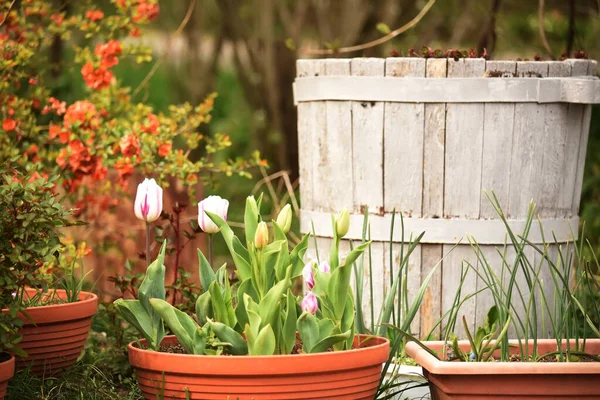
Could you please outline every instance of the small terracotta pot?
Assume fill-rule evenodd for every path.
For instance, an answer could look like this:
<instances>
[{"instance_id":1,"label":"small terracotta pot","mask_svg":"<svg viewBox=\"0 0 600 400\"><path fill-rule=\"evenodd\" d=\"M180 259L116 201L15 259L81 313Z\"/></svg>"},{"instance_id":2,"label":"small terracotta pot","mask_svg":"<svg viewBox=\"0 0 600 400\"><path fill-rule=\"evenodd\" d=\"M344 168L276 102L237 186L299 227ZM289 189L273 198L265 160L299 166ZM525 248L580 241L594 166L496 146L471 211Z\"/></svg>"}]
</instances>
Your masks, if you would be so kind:
<instances>
[{"instance_id":1,"label":"small terracotta pot","mask_svg":"<svg viewBox=\"0 0 600 400\"><path fill-rule=\"evenodd\" d=\"M82 351L87 339L93 317L97 311L98 299L94 293L80 292L79 301L72 303L57 304L35 307L30 307L25 310L26 316L20 316L24 321L24 326L19 330L24 339L18 345L29 355L25 358L17 358L17 370L31 366L31 373L40 376L58 375L65 369L74 364ZM66 297L65 290L56 290L56 295L62 299ZM38 292L34 289L26 289L28 295L33 296Z\"/></svg>"},{"instance_id":2,"label":"small terracotta pot","mask_svg":"<svg viewBox=\"0 0 600 400\"><path fill-rule=\"evenodd\" d=\"M600 398L600 363L596 362L451 362L438 360L415 343L409 342L406 346L406 353L423 367L425 377L429 380L432 400L471 400L475 399L496 400L537 400L548 399L561 400L594 399ZM556 340L540 339L537 343L539 354L545 354L556 350ZM586 340L586 352L593 354L600 354L600 339ZM427 347L440 355L443 350L444 342L423 342ZM458 343L462 351L470 351L469 341L463 341ZM519 354L518 342L513 340L511 348L511 354ZM534 346L530 341L529 348ZM566 348L565 342L562 348Z\"/></svg>"},{"instance_id":3,"label":"small terracotta pot","mask_svg":"<svg viewBox=\"0 0 600 400\"><path fill-rule=\"evenodd\" d=\"M261 356L214 356L171 354L140 349L134 341L129 346L129 361L136 369L137 380L146 400L156 400L162 396L166 399L186 399L186 388L191 399L247 400L280 399L330 399L358 399L373 400L380 381L382 364L389 356L389 340L377 337L356 336L355 344L362 343L360 348L347 351L312 354ZM163 346L177 343L176 337L168 336L162 341Z\"/></svg>"},{"instance_id":4,"label":"small terracotta pot","mask_svg":"<svg viewBox=\"0 0 600 400\"><path fill-rule=\"evenodd\" d=\"M15 357L9 354L9 359L0 363L0 400L3 400L6 394L8 382L9 379L13 377L15 369ZM4 354L0 354L0 357L7 355L7 353L2 353Z\"/></svg>"}]
</instances>

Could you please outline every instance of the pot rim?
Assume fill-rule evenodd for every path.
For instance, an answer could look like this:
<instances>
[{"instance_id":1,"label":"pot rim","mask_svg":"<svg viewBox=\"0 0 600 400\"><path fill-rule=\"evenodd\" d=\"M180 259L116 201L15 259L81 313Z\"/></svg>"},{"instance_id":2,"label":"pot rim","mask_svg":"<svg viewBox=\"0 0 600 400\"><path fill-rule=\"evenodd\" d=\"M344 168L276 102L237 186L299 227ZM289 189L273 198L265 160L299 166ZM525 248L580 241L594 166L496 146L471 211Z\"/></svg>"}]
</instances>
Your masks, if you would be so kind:
<instances>
[{"instance_id":1,"label":"pot rim","mask_svg":"<svg viewBox=\"0 0 600 400\"><path fill-rule=\"evenodd\" d=\"M97 312L98 299L97 295L91 292L87 292L81 291L79 295L79 301L70 303L54 304L30 307L25 308L23 313L18 314L20 318L24 320L25 325L43 324L81 319L92 317ZM67 292L63 289L52 289L60 296L64 296ZM24 290L28 293L34 293L39 292L39 289L28 288ZM8 309L3 309L2 313L8 313Z\"/></svg>"},{"instance_id":2,"label":"pot rim","mask_svg":"<svg viewBox=\"0 0 600 400\"><path fill-rule=\"evenodd\" d=\"M389 340L382 337L367 335L356 335L355 337L367 339L376 343L361 348L343 351L307 354L256 356L224 356L177 354L157 352L138 348L135 340L128 345L130 363L135 367L148 370L159 370L165 372L188 374L221 375L226 371L226 375L278 375L323 372L341 370L356 369L374 365L379 365L386 360L389 354ZM162 344L171 344L177 342L177 338L171 335L164 337ZM143 338L140 343L148 343Z\"/></svg>"},{"instance_id":3,"label":"pot rim","mask_svg":"<svg viewBox=\"0 0 600 400\"><path fill-rule=\"evenodd\" d=\"M2 362L0 362L0 382L8 381L8 380L14 376L15 366L15 356L7 352L0 352L1 353L7 354L11 357L7 360Z\"/></svg>"},{"instance_id":4,"label":"pot rim","mask_svg":"<svg viewBox=\"0 0 600 400\"><path fill-rule=\"evenodd\" d=\"M512 375L531 374L535 375L554 374L565 374L569 375L582 374L589 375L600 374L600 362L586 362L500 362L450 362L437 359L416 343L410 341L406 346L406 352L430 374L445 375ZM439 352L447 342L441 341L424 341L423 344L430 349ZM556 346L556 339L537 339L537 346ZM600 352L600 339L586 339L586 346L592 345ZM458 342L461 348L470 349L470 344L467 340ZM518 340L509 340L510 344L518 345ZM532 340L529 345L533 344Z\"/></svg>"}]
</instances>

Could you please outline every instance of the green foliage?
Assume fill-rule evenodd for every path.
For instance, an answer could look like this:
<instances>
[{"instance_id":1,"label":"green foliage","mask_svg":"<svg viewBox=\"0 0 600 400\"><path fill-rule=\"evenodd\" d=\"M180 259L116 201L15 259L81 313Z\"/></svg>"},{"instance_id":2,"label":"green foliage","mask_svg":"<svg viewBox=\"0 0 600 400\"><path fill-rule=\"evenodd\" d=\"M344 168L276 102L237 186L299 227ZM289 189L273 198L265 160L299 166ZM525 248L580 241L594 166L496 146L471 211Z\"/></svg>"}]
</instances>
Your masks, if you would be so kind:
<instances>
[{"instance_id":1,"label":"green foliage","mask_svg":"<svg viewBox=\"0 0 600 400\"><path fill-rule=\"evenodd\" d=\"M126 321L135 327L145 338L152 349L157 350L165 334L164 329L163 320L160 314L151 304L150 299L164 300L166 294L164 281L166 269L164 265L164 260L167 242L164 241L157 259L147 268L146 274L138 292L139 300L129 300L119 299L114 302L115 307Z\"/></svg>"},{"instance_id":2,"label":"green foliage","mask_svg":"<svg viewBox=\"0 0 600 400\"><path fill-rule=\"evenodd\" d=\"M17 330L22 323L17 317L17 313L24 307L25 287L38 287L47 291L47 283L39 269L54 259L62 248L60 228L71 225L66 219L71 213L64 209L52 191L56 178L35 178L33 165L27 170L11 162L0 167L0 289L0 308L7 308L11 312L1 315L0 350L8 349L20 353L16 346L20 340Z\"/></svg>"}]
</instances>

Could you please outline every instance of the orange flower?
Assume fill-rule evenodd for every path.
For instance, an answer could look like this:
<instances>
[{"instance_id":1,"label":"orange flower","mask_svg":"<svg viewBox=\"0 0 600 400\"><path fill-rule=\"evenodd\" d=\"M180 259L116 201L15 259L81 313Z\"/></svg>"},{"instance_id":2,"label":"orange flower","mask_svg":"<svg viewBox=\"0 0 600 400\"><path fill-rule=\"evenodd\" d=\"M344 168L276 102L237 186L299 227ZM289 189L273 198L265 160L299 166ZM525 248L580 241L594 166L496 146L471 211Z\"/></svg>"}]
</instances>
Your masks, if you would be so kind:
<instances>
[{"instance_id":1,"label":"orange flower","mask_svg":"<svg viewBox=\"0 0 600 400\"><path fill-rule=\"evenodd\" d=\"M159 4L149 4L147 0L141 0L137 7L135 11L135 15L132 17L133 21L137 23L143 21L151 21L157 18L159 13Z\"/></svg>"},{"instance_id":2,"label":"orange flower","mask_svg":"<svg viewBox=\"0 0 600 400\"><path fill-rule=\"evenodd\" d=\"M139 37L141 33L140 29L134 26L130 28L130 36L135 37Z\"/></svg>"},{"instance_id":3,"label":"orange flower","mask_svg":"<svg viewBox=\"0 0 600 400\"><path fill-rule=\"evenodd\" d=\"M163 143L165 144L160 144L158 148L158 155L162 157L166 157L171 151L172 147L172 143Z\"/></svg>"},{"instance_id":4,"label":"orange flower","mask_svg":"<svg viewBox=\"0 0 600 400\"><path fill-rule=\"evenodd\" d=\"M101 67L108 68L118 64L118 60L117 56L121 54L122 50L121 46L119 42L115 40L111 40L104 44L97 44L94 54L102 58L101 63Z\"/></svg>"},{"instance_id":5,"label":"orange flower","mask_svg":"<svg viewBox=\"0 0 600 400\"><path fill-rule=\"evenodd\" d=\"M50 16L50 19L59 27L61 26L64 20L64 16L61 14L54 14Z\"/></svg>"},{"instance_id":6,"label":"orange flower","mask_svg":"<svg viewBox=\"0 0 600 400\"><path fill-rule=\"evenodd\" d=\"M122 154L126 157L129 157L140 154L140 143L138 137L131 133L121 138L120 143L120 149Z\"/></svg>"},{"instance_id":7,"label":"orange flower","mask_svg":"<svg viewBox=\"0 0 600 400\"><path fill-rule=\"evenodd\" d=\"M95 90L103 89L109 86L111 82L113 77L113 73L102 66L97 69L94 69L92 62L88 62L81 68L81 73L85 82L87 86Z\"/></svg>"},{"instance_id":8,"label":"orange flower","mask_svg":"<svg viewBox=\"0 0 600 400\"><path fill-rule=\"evenodd\" d=\"M69 106L64 117L64 127L69 129L71 125L78 123L81 129L94 129L98 127L99 123L99 119L97 110L93 103L87 100L78 101Z\"/></svg>"},{"instance_id":9,"label":"orange flower","mask_svg":"<svg viewBox=\"0 0 600 400\"><path fill-rule=\"evenodd\" d=\"M149 122L147 125L142 126L142 130L146 133L156 134L158 133L157 131L160 125L159 121L157 116L152 113L147 114L147 118Z\"/></svg>"},{"instance_id":10,"label":"orange flower","mask_svg":"<svg viewBox=\"0 0 600 400\"><path fill-rule=\"evenodd\" d=\"M96 21L102 19L104 16L103 12L99 10L90 10L86 12L85 17L90 20L92 21Z\"/></svg>"},{"instance_id":11,"label":"orange flower","mask_svg":"<svg viewBox=\"0 0 600 400\"><path fill-rule=\"evenodd\" d=\"M3 121L3 129L8 132L12 131L16 129L17 123L14 119L13 119L8 118Z\"/></svg>"}]
</instances>

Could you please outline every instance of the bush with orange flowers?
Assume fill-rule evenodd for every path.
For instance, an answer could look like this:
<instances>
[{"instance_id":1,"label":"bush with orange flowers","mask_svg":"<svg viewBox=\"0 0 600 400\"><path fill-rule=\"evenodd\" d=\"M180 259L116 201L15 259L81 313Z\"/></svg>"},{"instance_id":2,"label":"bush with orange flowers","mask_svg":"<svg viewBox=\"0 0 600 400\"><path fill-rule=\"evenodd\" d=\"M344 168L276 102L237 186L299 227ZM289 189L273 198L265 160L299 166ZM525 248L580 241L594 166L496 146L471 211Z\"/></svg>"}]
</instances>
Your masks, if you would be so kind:
<instances>
[{"instance_id":1,"label":"bush with orange flowers","mask_svg":"<svg viewBox=\"0 0 600 400\"><path fill-rule=\"evenodd\" d=\"M219 161L218 152L232 145L227 134L201 135L199 128L210 121L215 94L211 94L199 105L184 104L170 106L167 113L159 113L136 97L136 90L123 86L112 69L126 56L142 63L152 61L150 49L129 38L138 36L144 26L158 17L159 7L157 0L112 0L109 5L100 9L90 0L70 2L68 7L60 8L59 3L42 0L24 0L17 2L2 0L0 11L0 156L0 163L18 156L21 164L34 163L46 176L60 175L57 185L68 194L70 202L80 207L79 216L93 203L107 207L116 202L106 200L125 192L128 178L137 170L147 176L153 176L165 186L169 176L177 178L189 189L204 179L206 184L214 173L249 175L249 169L265 161L255 152L250 159ZM53 80L56 64L49 61L49 55L58 38L75 50L71 60L61 60L62 67L74 67L81 75L85 89L85 97L69 104L61 98Z\"/></svg>"}]
</instances>

